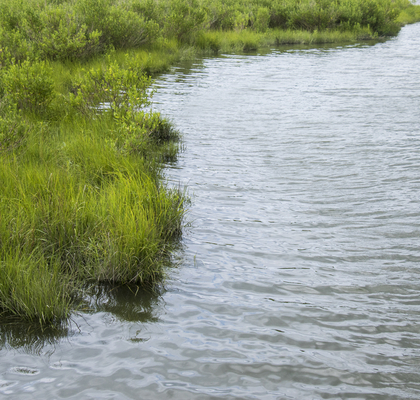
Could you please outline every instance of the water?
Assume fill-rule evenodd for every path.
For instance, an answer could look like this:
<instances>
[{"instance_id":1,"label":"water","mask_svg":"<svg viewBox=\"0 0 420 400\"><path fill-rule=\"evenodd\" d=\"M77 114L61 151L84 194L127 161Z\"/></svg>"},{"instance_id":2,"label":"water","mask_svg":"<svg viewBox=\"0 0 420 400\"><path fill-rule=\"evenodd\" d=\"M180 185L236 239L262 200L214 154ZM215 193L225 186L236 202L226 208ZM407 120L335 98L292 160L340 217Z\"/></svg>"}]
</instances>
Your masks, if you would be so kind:
<instances>
[{"instance_id":1,"label":"water","mask_svg":"<svg viewBox=\"0 0 420 400\"><path fill-rule=\"evenodd\" d=\"M120 291L101 304L97 313L74 316L74 323L57 337L29 334L22 328L2 328L2 335L8 335L0 351L0 398L30 399L420 399L420 247L420 24L405 27L397 37L382 43L336 47L279 49L264 55L221 56L178 67L157 81L156 107L173 119L184 135L185 150L168 170L169 181L187 185L193 200L189 215L192 225L185 233L177 267L170 271L171 278L162 293L146 293L134 299L130 293Z\"/></svg>"}]
</instances>

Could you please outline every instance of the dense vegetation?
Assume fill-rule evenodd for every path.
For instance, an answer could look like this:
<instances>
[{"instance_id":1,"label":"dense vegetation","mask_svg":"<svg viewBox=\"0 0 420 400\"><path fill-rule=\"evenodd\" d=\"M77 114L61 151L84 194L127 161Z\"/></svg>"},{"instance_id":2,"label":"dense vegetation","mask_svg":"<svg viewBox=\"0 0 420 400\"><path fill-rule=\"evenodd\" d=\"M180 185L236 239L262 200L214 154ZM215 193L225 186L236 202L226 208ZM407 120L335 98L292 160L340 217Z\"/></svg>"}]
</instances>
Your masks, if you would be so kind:
<instances>
[{"instance_id":1,"label":"dense vegetation","mask_svg":"<svg viewBox=\"0 0 420 400\"><path fill-rule=\"evenodd\" d=\"M276 29L280 40L285 30L317 32L325 31L352 32L360 36L391 35L397 33L400 26L396 19L402 9L417 9L407 0L202 0L20 0L3 0L0 5L0 47L18 60L32 59L71 60L86 59L102 53L112 47L117 49L134 48L176 38L180 42L217 49L222 39L214 33L231 31L265 33ZM9 56L3 53L2 61Z\"/></svg>"},{"instance_id":2,"label":"dense vegetation","mask_svg":"<svg viewBox=\"0 0 420 400\"><path fill-rule=\"evenodd\" d=\"M350 40L396 34L402 24L420 19L418 9L406 0L225 0L3 0L0 4L0 275L0 314L48 323L63 321L70 315L75 303L81 304L82 290L89 282L109 282L115 284L137 284L161 281L176 237L181 234L185 197L180 191L166 187L162 180L161 161L176 158L178 134L168 122L150 108L152 75L165 69L184 54L253 49L263 45Z\"/></svg>"}]
</instances>

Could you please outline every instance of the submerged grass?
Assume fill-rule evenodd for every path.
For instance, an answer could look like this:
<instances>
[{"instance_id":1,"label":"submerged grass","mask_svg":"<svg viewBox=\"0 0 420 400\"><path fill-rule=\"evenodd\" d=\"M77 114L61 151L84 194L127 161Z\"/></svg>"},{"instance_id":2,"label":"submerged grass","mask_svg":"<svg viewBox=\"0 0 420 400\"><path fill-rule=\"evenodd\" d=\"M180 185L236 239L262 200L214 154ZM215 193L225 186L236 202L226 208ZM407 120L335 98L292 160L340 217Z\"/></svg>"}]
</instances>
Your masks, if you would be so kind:
<instances>
[{"instance_id":1,"label":"submerged grass","mask_svg":"<svg viewBox=\"0 0 420 400\"><path fill-rule=\"evenodd\" d=\"M419 7L406 0L315 0L285 1L243 0L214 1L202 0L5 0L0 3L0 179L2 187L0 198L0 315L36 322L43 326L65 322L83 298L84 289L88 284L127 285L154 284L163 280L173 247L182 230L186 196L181 190L168 188L162 180L162 161L174 161L179 150L178 133L167 120L151 109L152 76L165 71L178 60L211 53L249 51L286 44L314 44L352 41L396 34L401 25L420 20Z\"/></svg>"}]
</instances>

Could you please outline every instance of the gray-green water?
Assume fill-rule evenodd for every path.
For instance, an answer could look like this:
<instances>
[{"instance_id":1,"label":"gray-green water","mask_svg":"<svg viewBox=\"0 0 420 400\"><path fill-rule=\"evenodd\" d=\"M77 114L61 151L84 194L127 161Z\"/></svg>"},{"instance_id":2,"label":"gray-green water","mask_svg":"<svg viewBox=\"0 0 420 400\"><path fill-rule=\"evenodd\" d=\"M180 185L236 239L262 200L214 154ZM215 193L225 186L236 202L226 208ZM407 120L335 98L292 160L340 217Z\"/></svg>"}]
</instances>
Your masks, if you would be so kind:
<instances>
[{"instance_id":1,"label":"gray-green water","mask_svg":"<svg viewBox=\"0 0 420 400\"><path fill-rule=\"evenodd\" d=\"M224 56L177 68L157 81L156 107L171 118L184 134L185 149L177 164L168 169L168 180L188 186L193 199L189 215L194 225L185 233L178 267L170 271L170 280L161 294L144 294L134 300L129 293L117 292L101 304L98 313L75 316L68 333L58 339L28 335L23 327L14 331L2 327L3 344L0 353L0 398L25 399L392 399L420 399L420 23L404 28L398 37L383 43L312 49L299 48L278 50L264 55Z\"/></svg>"}]
</instances>

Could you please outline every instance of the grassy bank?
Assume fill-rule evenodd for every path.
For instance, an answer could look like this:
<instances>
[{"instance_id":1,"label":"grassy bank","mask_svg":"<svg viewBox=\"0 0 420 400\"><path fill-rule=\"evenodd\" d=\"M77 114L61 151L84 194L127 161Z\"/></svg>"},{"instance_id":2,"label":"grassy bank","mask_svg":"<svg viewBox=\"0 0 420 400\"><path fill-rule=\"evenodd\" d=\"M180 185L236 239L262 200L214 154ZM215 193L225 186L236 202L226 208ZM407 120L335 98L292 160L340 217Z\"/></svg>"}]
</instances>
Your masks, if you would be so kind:
<instances>
[{"instance_id":1,"label":"grassy bank","mask_svg":"<svg viewBox=\"0 0 420 400\"><path fill-rule=\"evenodd\" d=\"M162 161L176 159L178 134L167 120L150 108L152 76L165 70L179 59L200 54L250 50L283 44L328 43L366 39L396 34L402 24L419 20L418 7L404 0L271 1L141 0L3 0L0 5L0 178L2 188L0 199L0 314L39 322L43 325L65 321L80 301L81 294L87 283L105 282L117 285L155 283L162 280L176 238L181 234L185 196L177 190L166 187L162 178Z\"/></svg>"},{"instance_id":2,"label":"grassy bank","mask_svg":"<svg viewBox=\"0 0 420 400\"><path fill-rule=\"evenodd\" d=\"M1 159L0 180L2 184L0 203L0 308L3 314L39 321L44 324L63 320L70 315L81 288L88 282L132 283L139 284L159 282L164 275L164 267L168 262L173 240L181 234L184 195L177 190L167 188L162 181L161 161L176 157L178 134L160 114L150 110L151 80L143 71L151 67L147 53L138 52L130 55L118 54L96 58L87 64L40 61L13 63L3 71L2 81L4 93L1 102Z\"/></svg>"}]
</instances>

